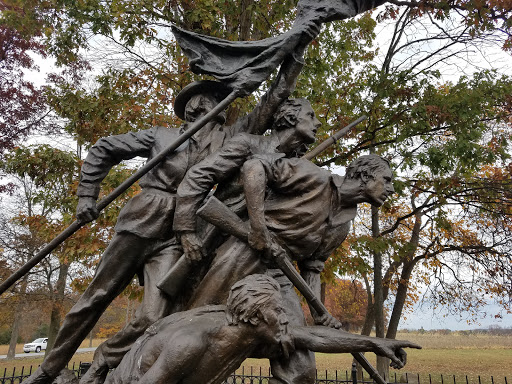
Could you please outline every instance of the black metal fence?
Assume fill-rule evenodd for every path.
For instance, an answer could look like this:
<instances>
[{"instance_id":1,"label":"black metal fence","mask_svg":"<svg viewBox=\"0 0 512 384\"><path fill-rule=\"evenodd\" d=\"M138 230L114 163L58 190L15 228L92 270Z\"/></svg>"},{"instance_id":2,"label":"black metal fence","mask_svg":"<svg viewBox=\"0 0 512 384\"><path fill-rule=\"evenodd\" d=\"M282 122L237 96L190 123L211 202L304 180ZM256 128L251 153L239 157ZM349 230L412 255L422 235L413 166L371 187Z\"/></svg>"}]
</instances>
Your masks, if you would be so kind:
<instances>
[{"instance_id":1,"label":"black metal fence","mask_svg":"<svg viewBox=\"0 0 512 384\"><path fill-rule=\"evenodd\" d=\"M356 380L357 373L354 365L351 372L338 370L331 372L322 372L317 370L315 384L369 384L374 382L368 378L361 380ZM264 372L262 368L255 369L252 367L248 369L242 367L241 369L231 375L223 384L268 384L271 377L270 369Z\"/></svg>"},{"instance_id":2,"label":"black metal fence","mask_svg":"<svg viewBox=\"0 0 512 384\"><path fill-rule=\"evenodd\" d=\"M386 380L390 384L489 384L509 384L507 377L478 377L447 375L422 375L405 372L403 373L394 373ZM317 370L315 384L373 384L374 382L368 375L359 373L358 377L354 365L351 371L344 371L340 370L332 371L323 371ZM225 384L268 384L271 376L270 370L265 371L260 368L256 369L252 368L246 369L242 368L230 376L225 382Z\"/></svg>"},{"instance_id":3,"label":"black metal fence","mask_svg":"<svg viewBox=\"0 0 512 384\"><path fill-rule=\"evenodd\" d=\"M401 383L412 384L509 384L507 377L502 377L496 378L492 376L483 378L479 376L475 377L448 375L424 375L405 373L403 374L393 374L387 381L391 384L397 384ZM354 365L351 371L344 371L340 370L332 371L317 371L316 376L316 384L371 384L374 382L368 377L357 377ZM245 368L243 367L228 377L224 384L268 384L271 377L270 370L264 370L260 368ZM14 368L12 372L8 371L5 367L3 374L0 371L0 384L18 384L31 375L31 373L38 367L28 367ZM67 367L79 377L85 373L90 363L81 363Z\"/></svg>"},{"instance_id":4,"label":"black metal fence","mask_svg":"<svg viewBox=\"0 0 512 384\"><path fill-rule=\"evenodd\" d=\"M20 383L31 375L37 368L32 366L28 367L22 366L20 370L20 368L13 368L12 372L8 373L7 368L4 369L3 374L0 372L0 384L16 384ZM77 377L79 377L85 373L90 365L90 363L85 363L80 362L77 366L74 362L72 366L67 367L74 372Z\"/></svg>"}]
</instances>

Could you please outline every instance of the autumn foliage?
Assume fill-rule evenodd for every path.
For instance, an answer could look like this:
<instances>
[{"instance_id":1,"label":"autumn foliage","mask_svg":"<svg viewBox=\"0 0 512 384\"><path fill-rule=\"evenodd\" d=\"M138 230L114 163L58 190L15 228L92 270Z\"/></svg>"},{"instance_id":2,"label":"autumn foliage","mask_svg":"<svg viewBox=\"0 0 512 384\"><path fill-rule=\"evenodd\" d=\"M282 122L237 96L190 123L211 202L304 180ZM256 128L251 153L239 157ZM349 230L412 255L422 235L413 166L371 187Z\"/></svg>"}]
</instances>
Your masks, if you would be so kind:
<instances>
[{"instance_id":1,"label":"autumn foliage","mask_svg":"<svg viewBox=\"0 0 512 384\"><path fill-rule=\"evenodd\" d=\"M33 39L26 39L17 31L4 24L0 24L0 156L4 154L6 150L12 149L15 144L26 138L32 129L38 129L46 111L48 110L41 90L31 82L25 79L23 70L31 70L38 69L29 53L45 54L42 45Z\"/></svg>"}]
</instances>

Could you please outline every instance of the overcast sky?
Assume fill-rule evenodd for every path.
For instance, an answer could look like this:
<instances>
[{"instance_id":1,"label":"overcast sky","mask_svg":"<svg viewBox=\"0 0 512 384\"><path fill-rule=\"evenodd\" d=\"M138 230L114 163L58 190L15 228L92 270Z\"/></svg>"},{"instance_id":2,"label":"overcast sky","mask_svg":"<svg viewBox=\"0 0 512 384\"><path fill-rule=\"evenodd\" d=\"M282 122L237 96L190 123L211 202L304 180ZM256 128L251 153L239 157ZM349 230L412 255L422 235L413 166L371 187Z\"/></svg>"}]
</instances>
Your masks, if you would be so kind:
<instances>
[{"instance_id":1,"label":"overcast sky","mask_svg":"<svg viewBox=\"0 0 512 384\"><path fill-rule=\"evenodd\" d=\"M488 314L487 316L483 313L472 320L477 320L477 322L467 323L471 318L467 315L462 317L446 314L446 312L440 311L435 312L430 308L416 308L414 313L407 315L407 320L402 320L398 329L419 329L423 327L425 330L438 329L465 330L484 328L489 328L489 326L496 325L504 328L508 328L512 327L512 314L501 313L503 319L495 318L494 315L500 311L498 305L488 305L485 309Z\"/></svg>"}]
</instances>

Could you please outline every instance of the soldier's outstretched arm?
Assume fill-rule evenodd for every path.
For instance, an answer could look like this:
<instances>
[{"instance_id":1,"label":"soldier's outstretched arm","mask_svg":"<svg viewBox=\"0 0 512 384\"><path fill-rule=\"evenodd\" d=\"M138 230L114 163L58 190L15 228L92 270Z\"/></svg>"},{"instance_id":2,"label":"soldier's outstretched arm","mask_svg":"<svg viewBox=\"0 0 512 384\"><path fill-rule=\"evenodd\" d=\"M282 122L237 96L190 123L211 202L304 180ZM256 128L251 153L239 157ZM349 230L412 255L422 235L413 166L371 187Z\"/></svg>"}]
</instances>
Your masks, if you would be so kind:
<instances>
[{"instance_id":1,"label":"soldier's outstretched arm","mask_svg":"<svg viewBox=\"0 0 512 384\"><path fill-rule=\"evenodd\" d=\"M411 342L402 340L386 339L359 335L351 334L341 330L320 326L313 326L311 327L289 327L289 332L291 332L294 339L296 348L307 349L317 352L330 353L372 352L390 359L392 368L400 369L406 364L406 353L402 348L412 348L421 349L421 346Z\"/></svg>"}]
</instances>

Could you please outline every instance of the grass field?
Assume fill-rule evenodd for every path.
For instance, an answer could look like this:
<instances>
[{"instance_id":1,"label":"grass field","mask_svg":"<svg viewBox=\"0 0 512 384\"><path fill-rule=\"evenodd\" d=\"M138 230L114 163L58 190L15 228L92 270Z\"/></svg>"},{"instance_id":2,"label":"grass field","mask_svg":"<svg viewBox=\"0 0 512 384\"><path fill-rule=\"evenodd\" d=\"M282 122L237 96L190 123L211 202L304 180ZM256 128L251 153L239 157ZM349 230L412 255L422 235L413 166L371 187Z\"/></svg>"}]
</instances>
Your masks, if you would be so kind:
<instances>
[{"instance_id":1,"label":"grass field","mask_svg":"<svg viewBox=\"0 0 512 384\"><path fill-rule=\"evenodd\" d=\"M471 335L467 336L455 334L444 335L407 333L399 334L397 338L410 340L423 346L422 350L408 350L408 365L400 371L391 370L391 378L393 382L395 373L398 380L404 372L415 377L419 373L421 383L441 383L441 374L445 384L453 383L453 375L457 376L457 383L464 384L466 374L469 383L496 384L505 384L512 383L512 336ZM320 377L324 377L326 371L330 378L336 370L341 371L350 370L352 359L350 355L346 354L331 355L327 354L317 354L317 367ZM0 378L6 368L8 373L15 367L18 373L21 366L33 365L35 367L41 363L42 358L34 358L32 353L25 357L10 361L0 360ZM252 368L254 372L258 372L261 366L263 372L268 373L268 360L247 359L242 366L247 373ZM92 353L76 354L71 364L78 365L80 361L87 362L92 360ZM0 354L6 354L8 346L0 346ZM375 357L372 353L367 355L370 362L375 363ZM93 346L97 346L102 340L93 340ZM90 342L86 341L81 347L88 347ZM22 351L22 347L16 350Z\"/></svg>"},{"instance_id":2,"label":"grass field","mask_svg":"<svg viewBox=\"0 0 512 384\"><path fill-rule=\"evenodd\" d=\"M453 333L448 335L405 333L399 333L397 338L409 340L422 346L423 350L408 350L408 362L404 370L390 370L392 382L396 373L397 381L406 372L416 377L419 373L421 383L441 383L441 374L445 383L453 383L453 375L457 376L457 383L465 383L465 376L468 375L468 382L473 383L505 384L505 377L507 377L507 384L512 382L512 336L473 335L467 336ZM352 357L347 354L316 354L317 368L320 377L324 377L327 370L329 378L334 370L351 372ZM260 366L264 372L268 372L268 362L264 360L250 359L243 363L244 371L251 368L258 370ZM375 355L367 354L369 361L375 364Z\"/></svg>"}]
</instances>

